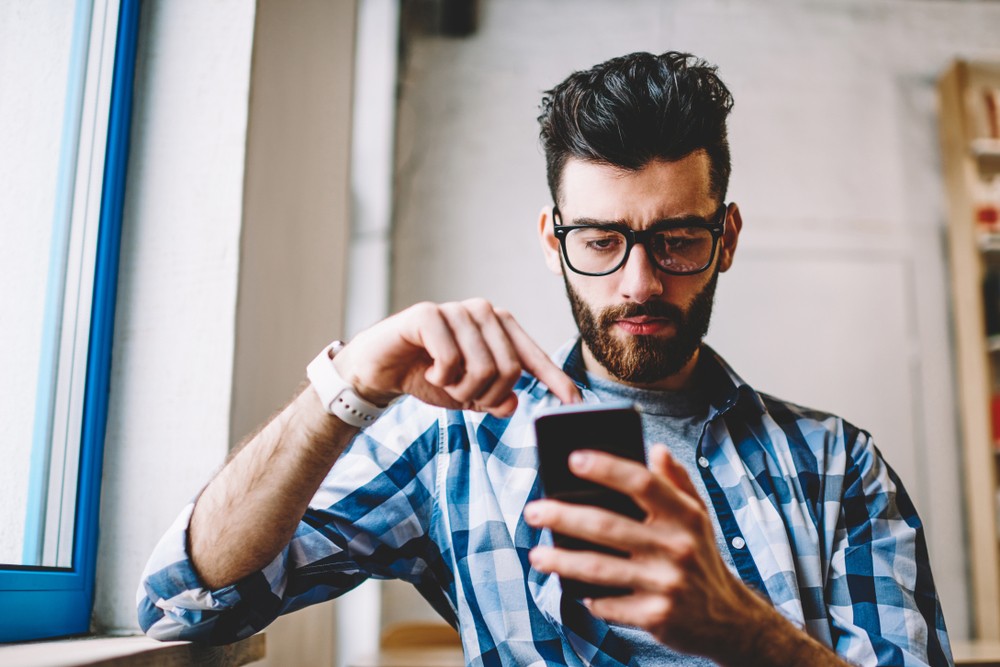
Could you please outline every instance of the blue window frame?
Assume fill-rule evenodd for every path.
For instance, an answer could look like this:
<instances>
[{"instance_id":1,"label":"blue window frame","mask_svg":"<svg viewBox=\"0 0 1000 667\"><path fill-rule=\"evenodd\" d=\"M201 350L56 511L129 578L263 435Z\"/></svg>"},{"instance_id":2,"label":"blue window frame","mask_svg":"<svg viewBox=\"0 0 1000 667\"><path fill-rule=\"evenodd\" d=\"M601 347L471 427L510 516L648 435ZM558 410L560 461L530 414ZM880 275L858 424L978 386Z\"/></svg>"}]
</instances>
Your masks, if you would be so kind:
<instances>
[{"instance_id":1,"label":"blue window frame","mask_svg":"<svg viewBox=\"0 0 1000 667\"><path fill-rule=\"evenodd\" d=\"M107 134L99 187L100 197L89 321L89 335L86 339L82 407L78 433L68 434L78 449L78 470L69 489L64 521L70 528L59 551L65 554L52 561L42 558L44 522L25 522L23 565L0 564L0 643L84 633L89 630L93 600L101 474L106 423L123 203L128 152L140 0L122 0L108 4L117 14L109 104L97 105L98 113L107 113ZM49 482L48 462L52 435L55 365L66 280L65 257L68 232L60 226L60 219L69 219L67 200L71 202L76 159L80 127L79 109L69 109L81 99L83 71L78 58L92 57L90 33L93 1L77 0L66 117L63 133L56 221L53 233L35 419L35 428L28 493L28 515L42 515ZM65 459L75 462L76 456Z\"/></svg>"}]
</instances>

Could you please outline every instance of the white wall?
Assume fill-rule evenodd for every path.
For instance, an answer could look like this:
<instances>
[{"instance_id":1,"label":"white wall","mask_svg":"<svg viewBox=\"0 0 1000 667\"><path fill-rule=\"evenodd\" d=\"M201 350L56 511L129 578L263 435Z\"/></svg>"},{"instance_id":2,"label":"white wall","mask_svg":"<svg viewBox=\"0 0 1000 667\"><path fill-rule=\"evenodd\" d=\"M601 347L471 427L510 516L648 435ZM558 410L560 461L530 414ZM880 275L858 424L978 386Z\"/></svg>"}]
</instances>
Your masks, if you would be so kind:
<instances>
[{"instance_id":1,"label":"white wall","mask_svg":"<svg viewBox=\"0 0 1000 667\"><path fill-rule=\"evenodd\" d=\"M234 439L242 438L289 400L304 378L306 364L331 340L344 337L344 301L351 201L348 174L350 148L355 12L354 0L258 0L254 43L242 235L240 245L240 271L230 424ZM336 612L338 605L323 603L278 619L268 629L268 654L261 666L333 665L337 657Z\"/></svg>"},{"instance_id":2,"label":"white wall","mask_svg":"<svg viewBox=\"0 0 1000 667\"><path fill-rule=\"evenodd\" d=\"M195 0L144 2L139 33L131 146L128 168L101 508L100 534L94 615L97 626L112 633L136 630L134 592L144 563L159 537L227 455L232 437L229 429L249 85L255 2L246 0L206 3Z\"/></svg>"},{"instance_id":3,"label":"white wall","mask_svg":"<svg viewBox=\"0 0 1000 667\"><path fill-rule=\"evenodd\" d=\"M963 532L943 246L944 224L934 89L936 78L955 56L999 59L1000 4L884 1L815 2L744 0L494 0L482 3L480 32L468 39L418 38L412 41L403 77L397 161L394 309L419 301L484 296L512 310L532 336L551 350L575 331L560 281L543 268L534 236L538 210L549 202L535 118L541 93L573 71L630 51L689 50L715 63L737 99L730 124L734 164L730 198L740 203L746 223L734 270L721 279L710 339L751 382L767 392L840 413L871 431L913 496L929 528L930 551L948 623L955 638L969 633ZM434 614L413 604L413 593L397 585L385 587L383 607L386 622Z\"/></svg>"},{"instance_id":4,"label":"white wall","mask_svg":"<svg viewBox=\"0 0 1000 667\"><path fill-rule=\"evenodd\" d=\"M67 0L26 3L0 3L0 121L0 284L0 311L4 320L0 330L0 461L0 563L22 564L22 555L37 382L53 219L74 13L74 2Z\"/></svg>"},{"instance_id":5,"label":"white wall","mask_svg":"<svg viewBox=\"0 0 1000 667\"><path fill-rule=\"evenodd\" d=\"M168 524L220 466L232 446L284 404L304 378L305 363L329 340L343 336L343 296L349 220L348 168L355 3L339 0L230 0L218 3L163 0L144 4L140 31L132 141L127 188L103 493L95 626L111 634L136 632L134 593L144 562ZM333 664L335 657L334 606L324 604L281 619L268 629L268 657L261 665Z\"/></svg>"}]
</instances>

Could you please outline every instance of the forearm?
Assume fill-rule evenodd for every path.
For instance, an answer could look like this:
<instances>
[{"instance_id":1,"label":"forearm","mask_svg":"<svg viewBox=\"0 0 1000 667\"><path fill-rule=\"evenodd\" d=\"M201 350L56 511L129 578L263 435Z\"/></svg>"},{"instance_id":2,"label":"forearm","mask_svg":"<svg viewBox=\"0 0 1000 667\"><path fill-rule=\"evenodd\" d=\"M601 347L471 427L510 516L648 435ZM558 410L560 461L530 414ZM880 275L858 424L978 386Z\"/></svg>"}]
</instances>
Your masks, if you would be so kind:
<instances>
[{"instance_id":1,"label":"forearm","mask_svg":"<svg viewBox=\"0 0 1000 667\"><path fill-rule=\"evenodd\" d=\"M215 589L235 582L268 564L290 541L311 499L334 463L358 430L324 412L314 391L309 385L260 431L249 440L206 487L196 502L188 533L189 548L192 564L206 588Z\"/></svg>"},{"instance_id":2,"label":"forearm","mask_svg":"<svg viewBox=\"0 0 1000 667\"><path fill-rule=\"evenodd\" d=\"M725 653L715 657L720 665L738 667L791 667L805 665L812 667L850 667L850 663L845 662L830 649L794 625L769 604L748 590L747 594L754 598L746 607L746 617L727 632L729 639L721 638L719 645Z\"/></svg>"}]
</instances>

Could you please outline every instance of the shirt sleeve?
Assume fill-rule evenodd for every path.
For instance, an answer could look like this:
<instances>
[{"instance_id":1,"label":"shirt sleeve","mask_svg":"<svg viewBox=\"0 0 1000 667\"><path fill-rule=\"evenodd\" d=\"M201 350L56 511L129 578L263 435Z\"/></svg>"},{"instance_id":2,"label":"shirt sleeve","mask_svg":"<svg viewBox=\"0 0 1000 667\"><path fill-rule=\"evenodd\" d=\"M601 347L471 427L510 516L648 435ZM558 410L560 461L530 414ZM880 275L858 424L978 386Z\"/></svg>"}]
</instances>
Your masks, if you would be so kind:
<instances>
[{"instance_id":1,"label":"shirt sleeve","mask_svg":"<svg viewBox=\"0 0 1000 667\"><path fill-rule=\"evenodd\" d=\"M370 577L399 578L420 584L437 552L428 535L434 509L435 465L439 436L437 412L410 398L393 407L380 420L357 436L344 454L340 457L313 498L292 539L270 564L236 583L217 590L206 589L199 580L189 557L187 535L193 504L186 507L155 548L147 564L137 592L138 620L145 633L160 640L191 640L214 644L228 644L256 633L281 614L336 597Z\"/></svg>"},{"instance_id":2,"label":"shirt sleeve","mask_svg":"<svg viewBox=\"0 0 1000 667\"><path fill-rule=\"evenodd\" d=\"M869 433L848 428L850 432L841 506L827 585L828 604L834 648L839 655L857 665L936 666L952 665L953 661L942 612L931 573L923 526L910 499L897 476L880 455Z\"/></svg>"}]
</instances>

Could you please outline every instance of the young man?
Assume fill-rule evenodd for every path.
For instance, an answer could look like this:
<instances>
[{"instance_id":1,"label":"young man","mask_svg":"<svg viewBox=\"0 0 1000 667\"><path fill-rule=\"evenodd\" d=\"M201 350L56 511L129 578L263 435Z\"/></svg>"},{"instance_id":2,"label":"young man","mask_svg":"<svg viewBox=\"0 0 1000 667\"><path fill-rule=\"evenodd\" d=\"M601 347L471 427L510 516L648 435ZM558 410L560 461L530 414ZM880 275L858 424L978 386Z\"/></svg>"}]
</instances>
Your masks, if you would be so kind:
<instances>
[{"instance_id":1,"label":"young man","mask_svg":"<svg viewBox=\"0 0 1000 667\"><path fill-rule=\"evenodd\" d=\"M312 384L248 442L185 511L154 552L139 591L139 621L152 636L226 642L257 632L279 614L334 597L371 576L409 580L461 633L467 661L474 665L845 665L947 665L952 660L920 523L905 492L865 432L833 416L806 410L755 392L704 344L717 277L732 265L742 222L738 206L724 203L730 170L726 120L733 100L713 68L687 54L637 54L617 58L572 76L545 95L540 120L553 202L540 213L539 233L547 265L563 276L580 334L550 361L509 314L481 300L414 306L321 353L308 369ZM648 516L640 522L600 509L541 499L532 418L556 404L624 398L641 406L646 441L666 444L650 447L648 468L607 454L586 451L570 459L574 474L629 494ZM561 594L560 576L632 590L623 596L580 601ZM615 547L628 557L554 548L552 531Z\"/></svg>"}]
</instances>

